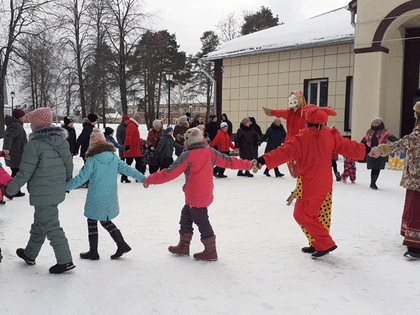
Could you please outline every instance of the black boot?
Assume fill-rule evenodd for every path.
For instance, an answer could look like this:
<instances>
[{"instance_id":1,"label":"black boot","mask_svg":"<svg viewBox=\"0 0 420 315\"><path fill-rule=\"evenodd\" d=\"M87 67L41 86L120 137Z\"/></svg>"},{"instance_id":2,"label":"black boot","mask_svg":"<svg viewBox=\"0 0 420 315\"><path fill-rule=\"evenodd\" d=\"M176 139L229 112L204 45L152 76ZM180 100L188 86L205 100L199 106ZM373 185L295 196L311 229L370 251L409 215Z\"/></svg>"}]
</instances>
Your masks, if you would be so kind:
<instances>
[{"instance_id":1,"label":"black boot","mask_svg":"<svg viewBox=\"0 0 420 315\"><path fill-rule=\"evenodd\" d=\"M213 169L213 176L217 178L220 177L218 175L219 171L219 167L217 166L216 165Z\"/></svg>"},{"instance_id":2,"label":"black boot","mask_svg":"<svg viewBox=\"0 0 420 315\"><path fill-rule=\"evenodd\" d=\"M337 172L339 171L335 172L336 180L337 181L341 181L341 176L339 172Z\"/></svg>"},{"instance_id":3,"label":"black boot","mask_svg":"<svg viewBox=\"0 0 420 315\"><path fill-rule=\"evenodd\" d=\"M307 253L311 253L309 254L315 253L316 250L315 249L313 246L307 246L309 247L304 247L300 250L302 250L302 252Z\"/></svg>"},{"instance_id":4,"label":"black boot","mask_svg":"<svg viewBox=\"0 0 420 315\"><path fill-rule=\"evenodd\" d=\"M224 175L225 169L220 167L219 168L218 177L221 178L225 178L228 176Z\"/></svg>"},{"instance_id":5,"label":"black boot","mask_svg":"<svg viewBox=\"0 0 420 315\"><path fill-rule=\"evenodd\" d=\"M275 168L274 169L276 178L277 177L282 177L285 175L283 174L279 171L278 167L277 167Z\"/></svg>"},{"instance_id":6,"label":"black boot","mask_svg":"<svg viewBox=\"0 0 420 315\"><path fill-rule=\"evenodd\" d=\"M16 252L17 256L24 260L28 265L35 265L35 259L31 259L27 257L25 253L23 248L18 248Z\"/></svg>"},{"instance_id":7,"label":"black boot","mask_svg":"<svg viewBox=\"0 0 420 315\"><path fill-rule=\"evenodd\" d=\"M247 175L244 175L243 171L241 170L239 170L237 174L237 176L245 176Z\"/></svg>"},{"instance_id":8,"label":"black boot","mask_svg":"<svg viewBox=\"0 0 420 315\"><path fill-rule=\"evenodd\" d=\"M254 177L255 176L248 171L246 171L244 176L250 177Z\"/></svg>"},{"instance_id":9,"label":"black boot","mask_svg":"<svg viewBox=\"0 0 420 315\"><path fill-rule=\"evenodd\" d=\"M373 190L377 190L379 188L376 185L376 180L377 182L378 175L371 175L371 181L370 188L375 189Z\"/></svg>"},{"instance_id":10,"label":"black boot","mask_svg":"<svg viewBox=\"0 0 420 315\"><path fill-rule=\"evenodd\" d=\"M60 274L66 272L75 268L75 266L72 261L68 263L64 264L57 264L53 266L49 269L49 272L53 274Z\"/></svg>"},{"instance_id":11,"label":"black boot","mask_svg":"<svg viewBox=\"0 0 420 315\"><path fill-rule=\"evenodd\" d=\"M80 258L82 259L99 260L100 257L97 250L98 248L98 234L89 235L89 245L90 249L88 252L80 253Z\"/></svg>"},{"instance_id":12,"label":"black boot","mask_svg":"<svg viewBox=\"0 0 420 315\"><path fill-rule=\"evenodd\" d=\"M264 172L264 175L268 176L266 177L271 177L270 173L269 175L269 170L267 167Z\"/></svg>"},{"instance_id":13,"label":"black boot","mask_svg":"<svg viewBox=\"0 0 420 315\"><path fill-rule=\"evenodd\" d=\"M122 174L121 179L121 183L125 183L123 182L127 183L131 183L131 182L126 175Z\"/></svg>"},{"instance_id":14,"label":"black boot","mask_svg":"<svg viewBox=\"0 0 420 315\"><path fill-rule=\"evenodd\" d=\"M117 259L123 255L123 254L128 252L131 251L131 247L125 242L121 233L120 230L117 229L111 233L110 232L111 236L116 243L118 247L116 253L110 257L112 258L110 259Z\"/></svg>"}]
</instances>

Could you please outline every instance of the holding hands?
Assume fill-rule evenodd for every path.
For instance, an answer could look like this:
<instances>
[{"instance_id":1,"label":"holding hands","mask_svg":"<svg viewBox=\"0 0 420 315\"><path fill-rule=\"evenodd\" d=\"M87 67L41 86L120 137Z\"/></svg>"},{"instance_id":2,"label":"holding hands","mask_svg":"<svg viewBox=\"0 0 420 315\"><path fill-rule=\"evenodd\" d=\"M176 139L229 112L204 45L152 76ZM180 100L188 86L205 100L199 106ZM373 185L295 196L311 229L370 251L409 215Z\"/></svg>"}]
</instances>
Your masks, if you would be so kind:
<instances>
[{"instance_id":1,"label":"holding hands","mask_svg":"<svg viewBox=\"0 0 420 315\"><path fill-rule=\"evenodd\" d=\"M380 144L379 146L372 148L368 155L373 158L384 157L388 156L391 152L391 150L388 144Z\"/></svg>"}]
</instances>

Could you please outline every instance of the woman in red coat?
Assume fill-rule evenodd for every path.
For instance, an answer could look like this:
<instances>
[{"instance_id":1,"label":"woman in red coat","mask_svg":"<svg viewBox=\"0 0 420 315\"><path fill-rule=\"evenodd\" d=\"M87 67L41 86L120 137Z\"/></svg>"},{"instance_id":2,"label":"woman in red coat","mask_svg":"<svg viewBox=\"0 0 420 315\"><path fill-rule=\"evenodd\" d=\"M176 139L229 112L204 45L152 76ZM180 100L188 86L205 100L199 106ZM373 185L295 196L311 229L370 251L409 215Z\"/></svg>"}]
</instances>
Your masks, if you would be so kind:
<instances>
[{"instance_id":1,"label":"woman in red coat","mask_svg":"<svg viewBox=\"0 0 420 315\"><path fill-rule=\"evenodd\" d=\"M298 194L294 212L295 221L305 230L311 247L301 249L307 253L312 253L313 258L320 257L337 248L329 233L329 219L319 218L320 209L331 207L333 180L331 165L331 157L333 152L358 160L363 159L366 153L365 145L345 138L338 134L337 130L323 126L328 120L328 115L335 116L337 112L328 108L320 108L315 105L308 105L304 110L308 128L286 141L284 145L258 158L258 163L266 165L270 169L296 158L301 180L301 188Z\"/></svg>"},{"instance_id":2,"label":"woman in red coat","mask_svg":"<svg viewBox=\"0 0 420 315\"><path fill-rule=\"evenodd\" d=\"M135 168L144 175L145 171L145 166L142 165L142 159L143 155L142 154L141 149L145 144L141 141L139 132L138 127L141 120L141 116L135 116L134 118L130 118L127 122L126 139L124 145L126 149L124 153L124 157L126 158L126 163L131 166L131 165L135 159L136 163Z\"/></svg>"},{"instance_id":3,"label":"woman in red coat","mask_svg":"<svg viewBox=\"0 0 420 315\"><path fill-rule=\"evenodd\" d=\"M218 151L227 155L229 155L229 148L230 148L235 151L235 146L234 146L228 133L228 125L226 122L222 122L220 126L220 129L213 140L210 145L211 148L217 147ZM225 168L219 167L220 166L215 166L213 170L213 175L218 178L225 178L228 176L224 175Z\"/></svg>"}]
</instances>

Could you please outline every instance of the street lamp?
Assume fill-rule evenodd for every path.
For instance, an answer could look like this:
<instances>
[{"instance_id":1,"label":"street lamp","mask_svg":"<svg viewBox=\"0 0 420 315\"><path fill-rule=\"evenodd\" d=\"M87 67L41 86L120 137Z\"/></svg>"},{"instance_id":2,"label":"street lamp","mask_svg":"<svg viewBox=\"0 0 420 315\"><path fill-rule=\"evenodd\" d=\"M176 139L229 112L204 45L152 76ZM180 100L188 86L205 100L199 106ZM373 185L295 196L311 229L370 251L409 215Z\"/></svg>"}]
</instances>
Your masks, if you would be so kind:
<instances>
[{"instance_id":1,"label":"street lamp","mask_svg":"<svg viewBox=\"0 0 420 315\"><path fill-rule=\"evenodd\" d=\"M12 102L12 113L14 108L14 104L13 101L14 103L15 92L12 91L10 94Z\"/></svg>"},{"instance_id":2,"label":"street lamp","mask_svg":"<svg viewBox=\"0 0 420 315\"><path fill-rule=\"evenodd\" d=\"M170 111L170 86L171 82L173 79L173 72L169 71L167 71L166 74L166 80L168 83L168 124L169 126L171 122Z\"/></svg>"}]
</instances>

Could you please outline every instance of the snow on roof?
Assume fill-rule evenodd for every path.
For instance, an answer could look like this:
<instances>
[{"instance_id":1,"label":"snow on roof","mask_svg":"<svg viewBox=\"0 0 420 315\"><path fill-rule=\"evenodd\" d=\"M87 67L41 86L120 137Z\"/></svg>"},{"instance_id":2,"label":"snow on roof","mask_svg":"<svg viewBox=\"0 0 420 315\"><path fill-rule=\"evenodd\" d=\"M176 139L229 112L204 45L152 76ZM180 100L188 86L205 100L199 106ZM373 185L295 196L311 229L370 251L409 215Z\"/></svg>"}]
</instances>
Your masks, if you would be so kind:
<instances>
[{"instance_id":1,"label":"snow on roof","mask_svg":"<svg viewBox=\"0 0 420 315\"><path fill-rule=\"evenodd\" d=\"M240 37L224 43L216 50L208 54L205 58L207 60L212 60L230 58L253 54L262 53L273 51L292 50L305 47L310 47L342 42L351 41L355 39L355 30L351 23L351 15L346 6L311 18L303 21L280 25L267 29Z\"/></svg>"}]
</instances>

